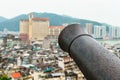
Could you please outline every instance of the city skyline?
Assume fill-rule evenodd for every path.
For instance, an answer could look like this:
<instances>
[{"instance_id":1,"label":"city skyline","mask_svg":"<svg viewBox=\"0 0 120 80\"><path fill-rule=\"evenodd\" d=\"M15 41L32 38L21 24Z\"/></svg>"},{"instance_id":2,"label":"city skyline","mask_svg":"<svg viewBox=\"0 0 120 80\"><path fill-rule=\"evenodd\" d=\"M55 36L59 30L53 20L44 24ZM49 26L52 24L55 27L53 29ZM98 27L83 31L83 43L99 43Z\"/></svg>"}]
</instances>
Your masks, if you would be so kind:
<instances>
[{"instance_id":1,"label":"city skyline","mask_svg":"<svg viewBox=\"0 0 120 80\"><path fill-rule=\"evenodd\" d=\"M118 0L98 0L100 1L96 0L70 0L72 1L66 0L51 0L53 1L49 0L47 0L41 1L43 0L39 0L33 1L35 0L25 1L26 0L22 1L11 0L11 1L6 0L2 0L0 4L1 5L0 9L1 11L0 16L2 16L8 18L12 18L18 15L23 14L27 14L31 12L47 12L59 14L64 15L66 15L78 18L92 20L104 23L106 23L116 26L120 26L119 24L120 18L120 11L118 11L120 8L120 4L119 6L120 1Z\"/></svg>"}]
</instances>

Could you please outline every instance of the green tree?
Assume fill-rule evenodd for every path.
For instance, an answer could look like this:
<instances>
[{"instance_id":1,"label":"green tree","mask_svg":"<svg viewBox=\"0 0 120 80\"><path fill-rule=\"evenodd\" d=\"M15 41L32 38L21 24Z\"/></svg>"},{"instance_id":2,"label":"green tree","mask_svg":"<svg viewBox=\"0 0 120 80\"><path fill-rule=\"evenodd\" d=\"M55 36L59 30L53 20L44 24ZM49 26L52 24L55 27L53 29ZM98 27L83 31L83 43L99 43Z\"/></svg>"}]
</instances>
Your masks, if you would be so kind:
<instances>
[{"instance_id":1,"label":"green tree","mask_svg":"<svg viewBox=\"0 0 120 80\"><path fill-rule=\"evenodd\" d=\"M10 77L8 77L8 75L4 73L4 70L2 70L2 74L0 76L0 80L12 80L12 78Z\"/></svg>"}]
</instances>

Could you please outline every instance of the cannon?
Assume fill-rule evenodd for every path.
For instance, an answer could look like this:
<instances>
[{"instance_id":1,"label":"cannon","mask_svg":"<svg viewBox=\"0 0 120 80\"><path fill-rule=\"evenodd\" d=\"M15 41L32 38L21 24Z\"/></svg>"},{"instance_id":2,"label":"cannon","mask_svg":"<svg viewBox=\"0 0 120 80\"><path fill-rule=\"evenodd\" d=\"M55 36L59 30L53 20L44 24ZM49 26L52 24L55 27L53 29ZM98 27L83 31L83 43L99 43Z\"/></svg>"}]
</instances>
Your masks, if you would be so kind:
<instances>
[{"instance_id":1,"label":"cannon","mask_svg":"<svg viewBox=\"0 0 120 80\"><path fill-rule=\"evenodd\" d=\"M59 36L58 41L59 44L61 49L66 52L68 52L71 58L75 61L79 68L82 72L86 78L88 80L120 80L120 59L114 54L110 52L96 41L92 36L88 34L84 26L83 26L79 24L72 24L67 26L62 30L62 31Z\"/></svg>"}]
</instances>

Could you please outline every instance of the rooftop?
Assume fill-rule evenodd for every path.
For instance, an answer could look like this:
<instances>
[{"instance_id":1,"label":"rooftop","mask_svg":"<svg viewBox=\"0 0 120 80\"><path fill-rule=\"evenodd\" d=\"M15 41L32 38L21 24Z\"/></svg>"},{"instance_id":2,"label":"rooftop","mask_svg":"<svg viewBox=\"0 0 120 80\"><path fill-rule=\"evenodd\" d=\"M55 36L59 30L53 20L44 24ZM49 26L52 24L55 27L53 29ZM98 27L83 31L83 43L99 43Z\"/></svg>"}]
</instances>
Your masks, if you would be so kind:
<instances>
[{"instance_id":1,"label":"rooftop","mask_svg":"<svg viewBox=\"0 0 120 80\"><path fill-rule=\"evenodd\" d=\"M48 21L50 19L46 18L32 18L32 20L34 20L37 21L35 20L40 21Z\"/></svg>"},{"instance_id":2,"label":"rooftop","mask_svg":"<svg viewBox=\"0 0 120 80\"><path fill-rule=\"evenodd\" d=\"M64 26L49 26L49 28L64 28Z\"/></svg>"}]
</instances>

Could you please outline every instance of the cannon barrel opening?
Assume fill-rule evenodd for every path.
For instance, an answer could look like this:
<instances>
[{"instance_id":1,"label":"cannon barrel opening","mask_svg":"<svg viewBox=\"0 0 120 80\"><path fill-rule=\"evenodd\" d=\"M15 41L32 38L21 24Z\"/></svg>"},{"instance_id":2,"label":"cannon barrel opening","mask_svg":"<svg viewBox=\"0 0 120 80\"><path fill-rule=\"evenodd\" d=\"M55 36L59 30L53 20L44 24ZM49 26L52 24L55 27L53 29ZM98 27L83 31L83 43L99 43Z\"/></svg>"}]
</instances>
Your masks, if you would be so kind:
<instances>
[{"instance_id":1,"label":"cannon barrel opening","mask_svg":"<svg viewBox=\"0 0 120 80\"><path fill-rule=\"evenodd\" d=\"M62 32L60 33L58 41L60 46L62 50L69 53L69 54L74 60L86 78L88 80L120 80L120 61L118 57L112 53L111 53L105 48L96 41L92 36L88 34L85 28L86 27L84 27L79 24L71 24L64 28Z\"/></svg>"}]
</instances>

